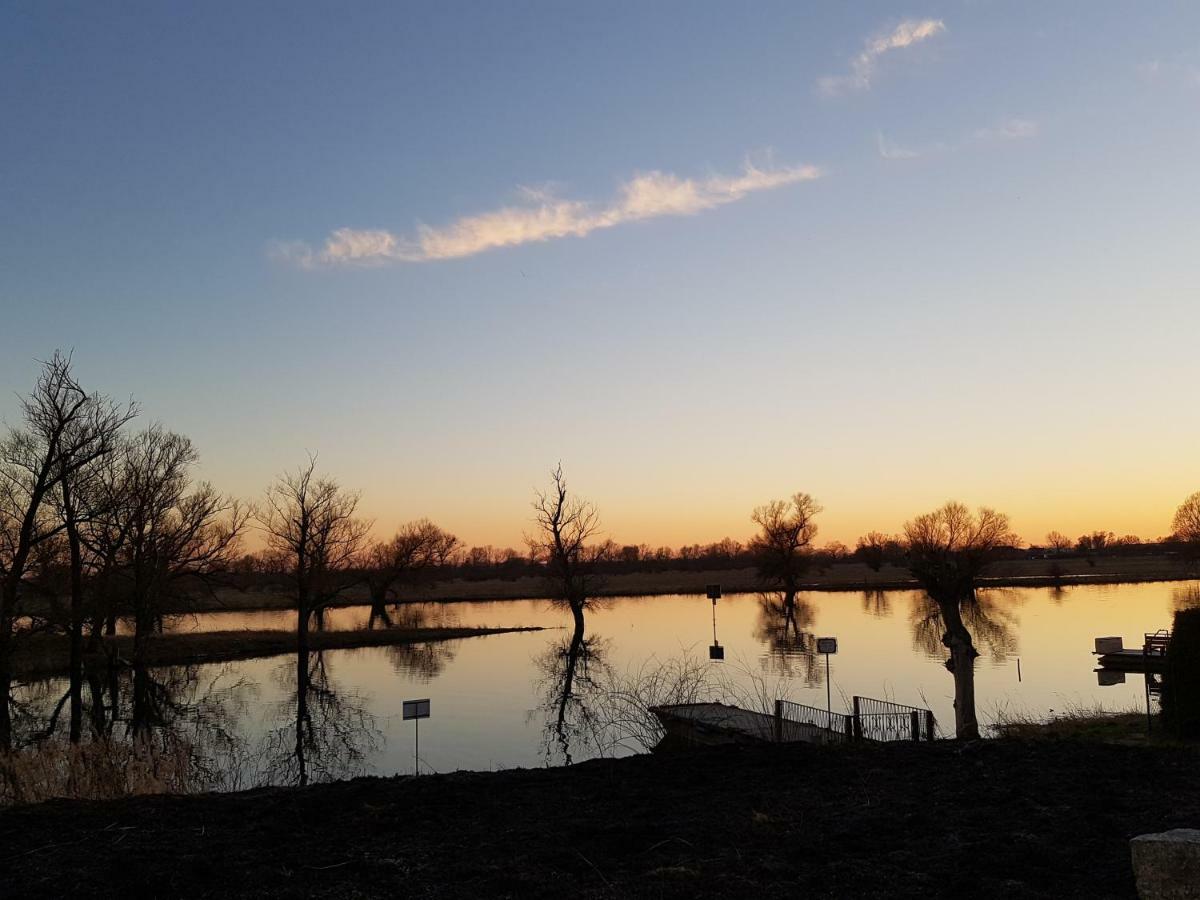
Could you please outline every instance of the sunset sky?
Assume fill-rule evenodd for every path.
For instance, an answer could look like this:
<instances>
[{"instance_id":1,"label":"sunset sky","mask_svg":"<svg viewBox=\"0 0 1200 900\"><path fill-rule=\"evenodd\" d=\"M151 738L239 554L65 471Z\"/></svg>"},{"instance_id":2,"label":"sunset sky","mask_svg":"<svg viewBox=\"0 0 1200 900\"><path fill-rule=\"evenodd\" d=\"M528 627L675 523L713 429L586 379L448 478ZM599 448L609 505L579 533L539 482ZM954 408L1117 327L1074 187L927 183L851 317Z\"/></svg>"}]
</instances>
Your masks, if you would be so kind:
<instances>
[{"instance_id":1,"label":"sunset sky","mask_svg":"<svg viewBox=\"0 0 1200 900\"><path fill-rule=\"evenodd\" d=\"M1152 538L1168 532L1175 505L1200 486L1200 420L1192 398L1200 373L1200 3L976 3L952 3L407 3L4 3L0 21L0 411L10 423L42 357L71 347L86 385L143 403L143 416L191 436L202 453L202 475L225 491L256 499L274 476L318 451L321 468L363 493L362 509L382 530L427 515L472 544L520 545L533 491L561 459L572 486L597 503L613 540L673 545L749 535L753 506L804 489L823 503L821 541L886 530L950 498L1004 509L1026 540L1100 528Z\"/></svg>"}]
</instances>

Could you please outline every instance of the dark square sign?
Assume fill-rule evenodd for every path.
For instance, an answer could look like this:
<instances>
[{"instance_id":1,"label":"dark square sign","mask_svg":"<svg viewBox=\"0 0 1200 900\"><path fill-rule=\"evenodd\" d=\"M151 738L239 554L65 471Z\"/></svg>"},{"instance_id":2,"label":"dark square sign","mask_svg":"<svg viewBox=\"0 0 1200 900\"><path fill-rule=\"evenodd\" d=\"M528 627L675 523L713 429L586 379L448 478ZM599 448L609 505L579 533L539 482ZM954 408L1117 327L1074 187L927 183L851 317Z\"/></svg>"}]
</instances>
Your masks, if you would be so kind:
<instances>
[{"instance_id":1,"label":"dark square sign","mask_svg":"<svg viewBox=\"0 0 1200 900\"><path fill-rule=\"evenodd\" d=\"M706 586L707 596L710 599L716 600L721 598L721 586L718 584L710 584Z\"/></svg>"},{"instance_id":2,"label":"dark square sign","mask_svg":"<svg viewBox=\"0 0 1200 900\"><path fill-rule=\"evenodd\" d=\"M417 700L409 700L403 701L403 720L425 718L430 717L430 699L419 699Z\"/></svg>"},{"instance_id":3,"label":"dark square sign","mask_svg":"<svg viewBox=\"0 0 1200 900\"><path fill-rule=\"evenodd\" d=\"M836 654L838 651L837 637L819 637L817 640L817 652L823 654Z\"/></svg>"}]
</instances>

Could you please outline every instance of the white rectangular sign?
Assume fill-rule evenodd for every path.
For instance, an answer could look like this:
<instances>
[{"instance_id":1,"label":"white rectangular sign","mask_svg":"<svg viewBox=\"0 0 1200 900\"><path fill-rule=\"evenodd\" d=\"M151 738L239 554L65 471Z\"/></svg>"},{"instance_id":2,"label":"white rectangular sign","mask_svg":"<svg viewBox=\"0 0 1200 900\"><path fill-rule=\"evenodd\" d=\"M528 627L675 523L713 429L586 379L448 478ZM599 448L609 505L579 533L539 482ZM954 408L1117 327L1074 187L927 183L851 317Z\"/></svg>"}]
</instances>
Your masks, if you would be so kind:
<instances>
[{"instance_id":1,"label":"white rectangular sign","mask_svg":"<svg viewBox=\"0 0 1200 900\"><path fill-rule=\"evenodd\" d=\"M817 652L824 654L836 654L838 650L837 638L833 637L819 637L817 640Z\"/></svg>"},{"instance_id":2,"label":"white rectangular sign","mask_svg":"<svg viewBox=\"0 0 1200 900\"><path fill-rule=\"evenodd\" d=\"M425 718L430 717L430 699L419 699L417 700L409 700L403 701L403 720Z\"/></svg>"}]
</instances>

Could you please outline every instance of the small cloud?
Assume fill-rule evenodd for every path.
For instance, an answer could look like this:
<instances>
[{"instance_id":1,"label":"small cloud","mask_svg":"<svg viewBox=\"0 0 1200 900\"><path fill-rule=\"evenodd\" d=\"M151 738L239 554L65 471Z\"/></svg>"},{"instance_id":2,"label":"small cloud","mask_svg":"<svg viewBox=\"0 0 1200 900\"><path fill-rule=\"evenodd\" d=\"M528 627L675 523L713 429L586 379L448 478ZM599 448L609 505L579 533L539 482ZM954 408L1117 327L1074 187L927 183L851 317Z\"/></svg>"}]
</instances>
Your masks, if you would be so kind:
<instances>
[{"instance_id":1,"label":"small cloud","mask_svg":"<svg viewBox=\"0 0 1200 900\"><path fill-rule=\"evenodd\" d=\"M553 188L522 188L517 192L523 203L465 217L440 227L418 225L415 236L402 236L386 230L341 228L332 231L318 250L302 242L276 242L271 249L271 256L308 268L320 265L369 265L423 262L467 257L491 249L569 237L582 237L596 230L663 216L691 215L737 201L751 193L770 190L821 177L822 173L816 166L760 167L747 160L739 174L695 179L658 171L639 174L620 185L614 200L600 207L583 201L561 199Z\"/></svg>"},{"instance_id":2,"label":"small cloud","mask_svg":"<svg viewBox=\"0 0 1200 900\"><path fill-rule=\"evenodd\" d=\"M977 129L965 137L953 142L939 141L915 147L898 145L888 139L881 133L877 133L877 146L880 157L886 160L907 160L956 152L967 148L995 143L1034 138L1039 132L1037 123L1027 119L1012 118L1001 121L996 125Z\"/></svg>"},{"instance_id":3,"label":"small cloud","mask_svg":"<svg viewBox=\"0 0 1200 900\"><path fill-rule=\"evenodd\" d=\"M946 31L943 20L925 19L921 20L905 20L889 33L875 36L868 39L863 50L851 60L849 73L841 75L829 75L819 78L816 85L817 92L823 96L836 96L850 92L867 90L871 85L879 58L890 51L906 48Z\"/></svg>"},{"instance_id":4,"label":"small cloud","mask_svg":"<svg viewBox=\"0 0 1200 900\"><path fill-rule=\"evenodd\" d=\"M1176 83L1191 87L1200 88L1200 65L1186 60L1165 61L1161 60L1152 60L1138 65L1137 70L1142 79L1151 83Z\"/></svg>"},{"instance_id":5,"label":"small cloud","mask_svg":"<svg viewBox=\"0 0 1200 900\"><path fill-rule=\"evenodd\" d=\"M1015 140L1035 137L1038 133L1037 123L1029 120L1013 118L1004 121L993 127L978 129L973 135L975 142L985 142Z\"/></svg>"},{"instance_id":6,"label":"small cloud","mask_svg":"<svg viewBox=\"0 0 1200 900\"><path fill-rule=\"evenodd\" d=\"M887 160L915 159L924 154L920 151L899 146L887 140L880 131L877 135L877 146L880 157Z\"/></svg>"}]
</instances>

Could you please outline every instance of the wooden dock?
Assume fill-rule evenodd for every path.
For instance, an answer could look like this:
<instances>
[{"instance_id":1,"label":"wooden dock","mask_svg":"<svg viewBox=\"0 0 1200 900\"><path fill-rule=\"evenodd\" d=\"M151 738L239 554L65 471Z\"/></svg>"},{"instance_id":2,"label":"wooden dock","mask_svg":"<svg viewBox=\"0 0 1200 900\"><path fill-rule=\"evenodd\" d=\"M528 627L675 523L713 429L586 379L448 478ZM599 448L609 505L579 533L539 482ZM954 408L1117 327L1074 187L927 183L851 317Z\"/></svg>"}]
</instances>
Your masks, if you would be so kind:
<instances>
[{"instance_id":1,"label":"wooden dock","mask_svg":"<svg viewBox=\"0 0 1200 900\"><path fill-rule=\"evenodd\" d=\"M1153 673L1160 674L1166 671L1167 653L1170 642L1170 632L1160 631L1153 633L1145 633L1142 648L1125 648L1121 637L1108 637L1096 638L1094 653L1101 669L1115 672L1132 673Z\"/></svg>"}]
</instances>

